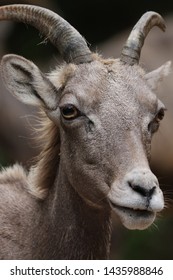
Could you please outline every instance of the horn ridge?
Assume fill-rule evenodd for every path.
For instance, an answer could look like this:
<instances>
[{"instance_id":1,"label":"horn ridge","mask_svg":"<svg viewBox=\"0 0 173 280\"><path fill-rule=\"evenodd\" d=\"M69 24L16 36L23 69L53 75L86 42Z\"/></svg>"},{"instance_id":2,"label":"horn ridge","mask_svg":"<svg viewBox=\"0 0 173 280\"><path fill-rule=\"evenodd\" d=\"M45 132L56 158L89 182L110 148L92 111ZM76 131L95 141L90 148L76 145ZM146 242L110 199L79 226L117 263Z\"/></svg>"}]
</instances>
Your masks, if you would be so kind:
<instances>
[{"instance_id":1,"label":"horn ridge","mask_svg":"<svg viewBox=\"0 0 173 280\"><path fill-rule=\"evenodd\" d=\"M37 6L31 5L18 4L14 5L0 6L0 20L11 20L21 22L32 25L52 43L59 51L64 60L68 63L72 62L77 64L90 62L93 60L91 55L91 51L89 49L85 40L75 28L73 27L65 20L57 14L45 8Z\"/></svg>"},{"instance_id":2,"label":"horn ridge","mask_svg":"<svg viewBox=\"0 0 173 280\"><path fill-rule=\"evenodd\" d=\"M130 65L138 64L139 62L141 51L142 48L146 37L150 31L154 26L158 26L164 32L166 28L165 23L161 15L155 12L149 11L151 12L146 12L139 20L132 30L122 50L120 58L121 61Z\"/></svg>"}]
</instances>

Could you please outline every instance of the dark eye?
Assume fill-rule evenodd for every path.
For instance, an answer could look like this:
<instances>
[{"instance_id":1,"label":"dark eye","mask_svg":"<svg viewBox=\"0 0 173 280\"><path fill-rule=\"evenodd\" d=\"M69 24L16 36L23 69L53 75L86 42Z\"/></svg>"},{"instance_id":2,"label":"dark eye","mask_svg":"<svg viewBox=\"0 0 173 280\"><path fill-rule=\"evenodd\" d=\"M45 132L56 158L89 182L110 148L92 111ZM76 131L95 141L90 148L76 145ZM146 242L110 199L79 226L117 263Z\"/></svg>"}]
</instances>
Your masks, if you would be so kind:
<instances>
[{"instance_id":1,"label":"dark eye","mask_svg":"<svg viewBox=\"0 0 173 280\"><path fill-rule=\"evenodd\" d=\"M165 113L165 109L161 108L163 109L160 109L156 116L156 121L160 122L164 117Z\"/></svg>"},{"instance_id":2,"label":"dark eye","mask_svg":"<svg viewBox=\"0 0 173 280\"><path fill-rule=\"evenodd\" d=\"M80 115L80 111L73 105L71 104L67 104L61 107L60 108L61 114L63 118L67 120L71 120L76 118Z\"/></svg>"},{"instance_id":3,"label":"dark eye","mask_svg":"<svg viewBox=\"0 0 173 280\"><path fill-rule=\"evenodd\" d=\"M161 108L158 112L153 120L148 126L148 130L152 133L154 133L159 129L160 121L164 118L165 110L164 108Z\"/></svg>"}]
</instances>

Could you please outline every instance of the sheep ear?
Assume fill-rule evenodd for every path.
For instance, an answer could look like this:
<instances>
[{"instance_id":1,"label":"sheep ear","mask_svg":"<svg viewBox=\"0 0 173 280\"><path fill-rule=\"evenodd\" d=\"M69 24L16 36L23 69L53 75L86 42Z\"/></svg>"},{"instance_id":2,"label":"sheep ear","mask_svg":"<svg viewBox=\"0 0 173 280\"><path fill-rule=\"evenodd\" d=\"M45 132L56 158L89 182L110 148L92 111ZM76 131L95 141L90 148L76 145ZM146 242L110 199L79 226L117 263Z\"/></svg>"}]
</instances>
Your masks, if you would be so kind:
<instances>
[{"instance_id":1,"label":"sheep ear","mask_svg":"<svg viewBox=\"0 0 173 280\"><path fill-rule=\"evenodd\" d=\"M39 69L35 64L31 62L20 56L14 55L7 55L2 58L1 67L2 77L4 81L6 86L11 93L21 101L27 104L42 106L47 110L54 110L58 103L59 97L56 89L50 81Z\"/></svg>"},{"instance_id":2,"label":"sheep ear","mask_svg":"<svg viewBox=\"0 0 173 280\"><path fill-rule=\"evenodd\" d=\"M152 90L157 90L157 89L164 78L170 74L171 70L171 61L169 61L167 62L160 67L153 71L146 74L145 73L145 78L147 81Z\"/></svg>"}]
</instances>

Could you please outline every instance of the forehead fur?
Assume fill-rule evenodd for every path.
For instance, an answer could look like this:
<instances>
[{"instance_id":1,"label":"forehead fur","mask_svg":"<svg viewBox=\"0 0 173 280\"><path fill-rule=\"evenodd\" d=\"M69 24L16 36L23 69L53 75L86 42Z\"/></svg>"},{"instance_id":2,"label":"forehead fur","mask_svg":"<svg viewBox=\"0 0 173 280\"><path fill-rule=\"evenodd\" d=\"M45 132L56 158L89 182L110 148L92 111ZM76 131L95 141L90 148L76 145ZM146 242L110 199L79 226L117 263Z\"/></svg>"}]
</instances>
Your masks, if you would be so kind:
<instances>
[{"instance_id":1,"label":"forehead fur","mask_svg":"<svg viewBox=\"0 0 173 280\"><path fill-rule=\"evenodd\" d=\"M119 59L103 59L99 56L96 56L94 61L90 63L76 65L74 64L64 64L57 68L48 75L51 80L57 87L66 85L67 81L71 78L75 76L79 79L81 77L85 77L86 80L91 79L91 82L95 80L97 81L97 79L101 74L102 78L105 74L114 73L118 80L118 77L124 79L124 77L126 78L127 82L129 77L138 78L144 76L145 73L143 69L137 65L131 66L126 65L119 61Z\"/></svg>"},{"instance_id":2,"label":"forehead fur","mask_svg":"<svg viewBox=\"0 0 173 280\"><path fill-rule=\"evenodd\" d=\"M111 59L105 60L99 57L93 61L94 62L79 65L69 64L68 65L64 64L61 68L57 68L50 74L49 78L57 88L64 87L67 89L65 91L79 96L80 99L86 99L86 94L91 97L87 99L90 104L95 101L99 100L100 95L105 96L105 98L108 94L110 99L112 94L118 96L120 101L131 99L134 98L144 105L154 107L157 101L156 95L152 92L144 77L145 73L143 69L138 65L129 66L118 60Z\"/></svg>"}]
</instances>

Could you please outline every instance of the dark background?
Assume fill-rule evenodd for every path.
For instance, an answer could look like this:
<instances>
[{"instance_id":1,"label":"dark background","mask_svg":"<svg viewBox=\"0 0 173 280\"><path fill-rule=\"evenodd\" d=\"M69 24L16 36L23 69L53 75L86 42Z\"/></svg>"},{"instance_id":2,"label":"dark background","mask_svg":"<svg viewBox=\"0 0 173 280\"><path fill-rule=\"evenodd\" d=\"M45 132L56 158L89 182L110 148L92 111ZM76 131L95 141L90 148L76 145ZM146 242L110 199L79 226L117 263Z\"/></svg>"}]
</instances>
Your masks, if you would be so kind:
<instances>
[{"instance_id":1,"label":"dark background","mask_svg":"<svg viewBox=\"0 0 173 280\"><path fill-rule=\"evenodd\" d=\"M86 39L90 45L92 50L98 51L107 57L112 56L118 57L129 30L136 22L144 12L151 10L161 13L164 18L168 19L168 32L165 36L159 31L153 32L150 39L146 40L146 46L143 53L143 60L145 65L149 68L155 68L159 66L168 59L173 59L173 1L163 1L153 0L138 1L92 0L79 0L7 1L0 0L1 5L17 3L24 3L40 5L51 9L58 13L73 25ZM173 142L172 138L173 124L173 107L169 106L170 116L166 121L162 131L158 135L162 141L154 144L152 168L158 177L164 191L168 207L158 219L155 224L145 231L130 231L124 228L114 216L113 228L111 258L126 259L173 259L173 244L172 240L173 232L173 210L172 206L173 190ZM30 159L38 153L38 149L34 144L32 128L36 125L35 117L37 114L36 110L21 104L8 94L0 81L0 160L2 167L11 164L17 161L23 163L27 168L30 164ZM29 59L33 60L40 68L46 72L50 70L58 59L58 53L49 43L46 45L40 44L41 40L37 31L33 28L23 24L11 23L0 23L0 57L8 53L14 53L22 55ZM173 95L171 96L173 86L171 83L173 76L165 83L165 103L173 105Z\"/></svg>"},{"instance_id":2,"label":"dark background","mask_svg":"<svg viewBox=\"0 0 173 280\"><path fill-rule=\"evenodd\" d=\"M168 0L169 1L149 0L143 0L139 2L135 1L131 1L101 0L65 0L33 1L6 1L1 0L0 3L6 5L4 4L21 3L36 4L51 8L58 12L62 16L74 26L80 33L84 35L91 44L95 44L107 39L112 35L118 32L118 33L129 26L133 25L140 16L146 11L153 10L160 13L164 16L164 15L173 11L173 2Z\"/></svg>"}]
</instances>

